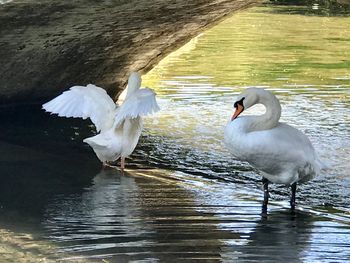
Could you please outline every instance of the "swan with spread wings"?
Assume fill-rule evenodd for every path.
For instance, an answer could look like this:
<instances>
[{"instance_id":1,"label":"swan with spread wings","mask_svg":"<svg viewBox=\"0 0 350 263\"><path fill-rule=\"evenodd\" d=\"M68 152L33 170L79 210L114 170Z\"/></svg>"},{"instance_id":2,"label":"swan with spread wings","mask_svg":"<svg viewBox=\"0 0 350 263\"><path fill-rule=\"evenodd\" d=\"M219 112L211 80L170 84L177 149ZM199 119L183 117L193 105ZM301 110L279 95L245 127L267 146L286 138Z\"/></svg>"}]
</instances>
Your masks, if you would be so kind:
<instances>
[{"instance_id":1,"label":"swan with spread wings","mask_svg":"<svg viewBox=\"0 0 350 263\"><path fill-rule=\"evenodd\" d=\"M156 94L152 89L146 88L140 89L141 83L141 77L139 73L134 72L129 76L127 89L120 96L119 101L123 100L120 105L116 104L104 89L91 84L84 86L74 86L57 97L43 105L44 110L53 114L57 114L61 117L66 117L81 118L85 119L90 118L99 133L95 136L82 140L90 145L104 166L109 165L120 158L121 160L121 169L125 169L125 158L129 156L134 150L138 142L142 129L142 116L157 112L159 108L155 98Z\"/></svg>"}]
</instances>

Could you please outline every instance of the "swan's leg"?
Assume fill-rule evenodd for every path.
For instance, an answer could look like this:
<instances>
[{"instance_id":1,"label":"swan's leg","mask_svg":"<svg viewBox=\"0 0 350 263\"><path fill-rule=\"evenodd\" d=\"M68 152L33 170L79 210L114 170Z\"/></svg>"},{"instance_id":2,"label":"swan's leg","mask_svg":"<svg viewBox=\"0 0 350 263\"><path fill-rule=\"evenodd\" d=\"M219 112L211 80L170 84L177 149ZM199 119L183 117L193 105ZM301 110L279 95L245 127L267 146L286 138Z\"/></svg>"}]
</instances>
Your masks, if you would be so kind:
<instances>
[{"instance_id":1,"label":"swan's leg","mask_svg":"<svg viewBox=\"0 0 350 263\"><path fill-rule=\"evenodd\" d=\"M125 157L121 157L121 170L124 171L125 167Z\"/></svg>"},{"instance_id":2,"label":"swan's leg","mask_svg":"<svg viewBox=\"0 0 350 263\"><path fill-rule=\"evenodd\" d=\"M267 208L269 196L269 192L268 187L269 181L265 178L262 179L262 180L264 192L264 199L262 207L262 214L265 215L267 214Z\"/></svg>"},{"instance_id":3,"label":"swan's leg","mask_svg":"<svg viewBox=\"0 0 350 263\"><path fill-rule=\"evenodd\" d=\"M297 184L296 182L292 184L291 187L292 193L290 203L292 212L294 212L295 208L295 199Z\"/></svg>"}]
</instances>

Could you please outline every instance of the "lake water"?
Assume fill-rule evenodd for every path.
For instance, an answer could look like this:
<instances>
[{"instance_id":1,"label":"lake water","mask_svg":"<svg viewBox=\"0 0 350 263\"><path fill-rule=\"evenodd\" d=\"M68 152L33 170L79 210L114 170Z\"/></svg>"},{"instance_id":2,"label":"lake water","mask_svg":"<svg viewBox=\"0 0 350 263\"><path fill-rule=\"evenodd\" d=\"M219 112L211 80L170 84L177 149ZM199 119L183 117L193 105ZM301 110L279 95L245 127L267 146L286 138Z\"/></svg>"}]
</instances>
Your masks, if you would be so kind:
<instances>
[{"instance_id":1,"label":"lake water","mask_svg":"<svg viewBox=\"0 0 350 263\"><path fill-rule=\"evenodd\" d=\"M89 147L82 143L82 139L91 135L93 128L88 122L56 118L40 111L19 109L1 113L0 137L1 141L0 228L7 235L2 235L0 242L6 249L0 250L0 256L11 263L30 255L66 261L119 262L259 262L287 260L291 262L348 262L350 258L350 161L350 18L347 12L333 13L317 5L308 7L286 6L261 6L238 13L197 37L165 59L143 78L143 84L156 90L162 111L145 119L145 129L139 145L129 162L125 177L115 170L101 170L100 164ZM223 129L232 113L235 96L249 86L263 87L276 93L282 105L282 121L300 129L307 134L321 157L332 168L319 177L297 189L297 215L292 217L289 211L289 188L271 184L271 198L267 219L260 216L262 199L261 178L248 164L234 159L223 146ZM10 254L8 247L17 247L20 254ZM259 114L261 107L255 107L247 114Z\"/></svg>"}]
</instances>

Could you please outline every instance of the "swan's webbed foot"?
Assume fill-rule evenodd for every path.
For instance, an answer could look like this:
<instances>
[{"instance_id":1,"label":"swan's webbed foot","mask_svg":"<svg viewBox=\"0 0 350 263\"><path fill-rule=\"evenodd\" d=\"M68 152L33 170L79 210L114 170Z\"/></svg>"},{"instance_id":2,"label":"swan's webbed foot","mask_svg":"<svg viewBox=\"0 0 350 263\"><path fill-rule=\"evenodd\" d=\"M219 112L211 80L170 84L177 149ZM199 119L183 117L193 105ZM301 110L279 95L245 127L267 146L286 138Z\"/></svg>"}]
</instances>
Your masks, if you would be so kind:
<instances>
[{"instance_id":1,"label":"swan's webbed foot","mask_svg":"<svg viewBox=\"0 0 350 263\"><path fill-rule=\"evenodd\" d=\"M118 169L118 167L109 163L109 162L106 161L102 163L102 167L105 168L109 167L108 168Z\"/></svg>"},{"instance_id":2,"label":"swan's webbed foot","mask_svg":"<svg viewBox=\"0 0 350 263\"><path fill-rule=\"evenodd\" d=\"M291 211L293 215L295 213L296 193L297 183L296 182L292 184L291 187L292 193L290 201Z\"/></svg>"},{"instance_id":3,"label":"swan's webbed foot","mask_svg":"<svg viewBox=\"0 0 350 263\"><path fill-rule=\"evenodd\" d=\"M264 194L264 198L262 208L262 216L266 217L267 215L267 208L269 196L269 192L268 187L269 181L265 178L262 179Z\"/></svg>"}]
</instances>

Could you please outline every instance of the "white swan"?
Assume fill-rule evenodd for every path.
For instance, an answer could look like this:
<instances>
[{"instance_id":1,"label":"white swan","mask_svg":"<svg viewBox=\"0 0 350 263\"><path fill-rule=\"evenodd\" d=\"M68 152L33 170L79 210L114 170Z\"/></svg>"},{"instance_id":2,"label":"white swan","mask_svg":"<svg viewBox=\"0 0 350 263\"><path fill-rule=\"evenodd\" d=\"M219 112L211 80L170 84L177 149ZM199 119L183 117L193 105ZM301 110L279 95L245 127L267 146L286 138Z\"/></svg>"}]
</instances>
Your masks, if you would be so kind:
<instances>
[{"instance_id":1,"label":"white swan","mask_svg":"<svg viewBox=\"0 0 350 263\"><path fill-rule=\"evenodd\" d=\"M142 129L142 121L141 117L158 111L159 109L155 97L155 92L148 88L140 89L141 83L141 78L139 73L133 72L129 77L127 90L122 93L119 99L123 101L119 108L108 95L104 89L91 84L84 86L74 86L57 97L43 105L43 109L62 117L89 118L96 125L96 130L101 133L83 140L90 145L104 166L121 158L121 169L125 169L125 158L133 152L138 142Z\"/></svg>"},{"instance_id":2,"label":"white swan","mask_svg":"<svg viewBox=\"0 0 350 263\"><path fill-rule=\"evenodd\" d=\"M270 92L260 88L248 88L241 94L237 98L236 102L234 103L235 111L224 132L224 141L226 146L233 155L242 161L246 161L254 167L261 171L263 177L264 191L263 213L266 213L268 200L268 182L284 184L292 186L291 208L294 212L295 204L295 194L297 182L305 182L317 176L325 166L319 159L309 139L300 131L284 123L279 122L281 114L281 107L278 99ZM267 110L263 115L257 116L251 116L237 117L245 110L256 104L263 104Z\"/></svg>"}]
</instances>

